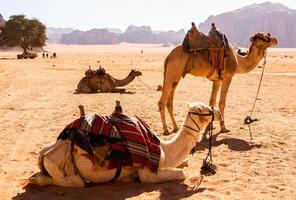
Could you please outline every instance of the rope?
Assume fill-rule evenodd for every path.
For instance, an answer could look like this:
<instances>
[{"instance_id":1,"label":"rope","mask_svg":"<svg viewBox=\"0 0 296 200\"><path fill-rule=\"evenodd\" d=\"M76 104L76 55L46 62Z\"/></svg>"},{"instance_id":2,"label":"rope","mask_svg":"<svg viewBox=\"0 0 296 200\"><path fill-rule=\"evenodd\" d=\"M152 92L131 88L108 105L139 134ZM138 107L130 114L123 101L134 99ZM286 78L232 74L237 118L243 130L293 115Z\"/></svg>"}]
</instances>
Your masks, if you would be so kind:
<instances>
[{"instance_id":1,"label":"rope","mask_svg":"<svg viewBox=\"0 0 296 200\"><path fill-rule=\"evenodd\" d=\"M206 157L203 161L203 164L200 171L200 174L208 176L213 175L216 173L216 167L213 163L212 160L212 138L213 122L212 122L208 125L210 125L210 128L208 132L209 134L209 149L208 153ZM209 162L208 160L209 158Z\"/></svg>"},{"instance_id":2,"label":"rope","mask_svg":"<svg viewBox=\"0 0 296 200\"><path fill-rule=\"evenodd\" d=\"M254 101L252 108L249 115L244 119L244 124L247 125L248 125L250 137L252 142L252 140L253 138L251 130L251 126L249 125L254 122L259 120L255 118L253 119L252 120L252 116L255 106L256 102L258 99L259 92L260 90L263 77L266 63L267 55L267 48L264 52L264 60L262 68L262 70L259 83L258 87Z\"/></svg>"}]
</instances>

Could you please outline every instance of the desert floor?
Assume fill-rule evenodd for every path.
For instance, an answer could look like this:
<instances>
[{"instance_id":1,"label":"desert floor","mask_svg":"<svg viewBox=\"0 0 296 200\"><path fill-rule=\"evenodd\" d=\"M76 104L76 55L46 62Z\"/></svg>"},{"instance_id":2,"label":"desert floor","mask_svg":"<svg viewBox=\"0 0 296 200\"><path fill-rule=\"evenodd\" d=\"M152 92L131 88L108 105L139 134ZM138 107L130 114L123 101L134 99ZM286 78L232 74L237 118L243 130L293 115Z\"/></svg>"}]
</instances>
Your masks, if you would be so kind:
<instances>
[{"instance_id":1,"label":"desert floor","mask_svg":"<svg viewBox=\"0 0 296 200\"><path fill-rule=\"evenodd\" d=\"M38 171L37 163L38 153L43 147L55 141L56 137L66 124L79 116L78 104L83 104L87 113L110 114L114 110L115 100L120 100L126 113L135 114L141 117L161 136L162 128L157 104L161 93L156 91L157 86L162 84L163 78L163 61L172 48L159 45L135 45L123 44L119 45L102 46L48 45L46 50L57 53L57 59L44 59L39 55L37 59L19 60L15 59L16 52L0 52L0 143L2 150L0 154L0 200L11 199L19 200L28 199L126 199L296 199L296 146L296 49L271 49L268 53L266 72L253 116L260 120L252 124L253 142L250 142L248 126L243 125L243 120L251 109L259 81L261 70L257 68L253 72L243 75L236 75L233 79L228 96L225 117L227 127L232 132L216 135L220 127L216 123L213 152L214 163L219 167L215 176L205 177L198 189L192 190L192 181L199 176L200 165L207 152L207 141L202 141L196 154L189 156L189 166L184 168L188 178L183 182L169 182L158 184L128 183L103 184L95 187L78 189L57 187L53 186L39 187L28 184L27 179ZM93 67L104 66L107 72L118 78L124 78L132 68L142 71L143 76L136 79L126 87L127 93L123 94L115 93L73 94L77 84L90 64ZM187 75L179 84L175 94L174 109L177 121L180 126L186 114L185 103L197 101L208 103L211 89L211 82L203 78Z\"/></svg>"}]
</instances>

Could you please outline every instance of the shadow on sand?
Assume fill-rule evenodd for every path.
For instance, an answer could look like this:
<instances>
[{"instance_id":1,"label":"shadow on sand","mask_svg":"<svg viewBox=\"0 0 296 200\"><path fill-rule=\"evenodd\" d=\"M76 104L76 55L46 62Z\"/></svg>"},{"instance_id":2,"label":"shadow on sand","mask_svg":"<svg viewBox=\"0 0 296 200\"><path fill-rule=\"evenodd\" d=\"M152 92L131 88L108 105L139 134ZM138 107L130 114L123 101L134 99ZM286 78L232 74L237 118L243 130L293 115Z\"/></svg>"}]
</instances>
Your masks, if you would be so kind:
<instances>
[{"instance_id":1,"label":"shadow on sand","mask_svg":"<svg viewBox=\"0 0 296 200\"><path fill-rule=\"evenodd\" d=\"M17 58L7 57L1 57L0 60L17 60Z\"/></svg>"},{"instance_id":2,"label":"shadow on sand","mask_svg":"<svg viewBox=\"0 0 296 200\"><path fill-rule=\"evenodd\" d=\"M220 134L221 133L216 133L218 134L213 135L212 142L212 146L215 147L224 144L231 150L238 151L248 151L254 148L260 148L263 146L260 144L253 144L244 140L235 138L226 138L219 140L217 140L217 138ZM196 150L203 150L208 149L209 145L209 142L207 137L206 139L206 134L203 134L204 137L202 138L201 142L197 143L196 147Z\"/></svg>"},{"instance_id":3,"label":"shadow on sand","mask_svg":"<svg viewBox=\"0 0 296 200\"><path fill-rule=\"evenodd\" d=\"M97 91L99 92L88 93L78 92L76 91L72 93L74 94L98 94L103 93L101 94L112 93L129 94L135 94L136 92L127 91L124 89L115 89L114 91L110 92L103 92Z\"/></svg>"},{"instance_id":4,"label":"shadow on sand","mask_svg":"<svg viewBox=\"0 0 296 200\"><path fill-rule=\"evenodd\" d=\"M48 200L71 199L83 199L92 200L96 199L113 200L122 200L127 198L136 197L144 193L151 192L155 191L155 192L159 191L159 193L152 193L153 199L168 199L172 200L176 199L180 199L192 196L192 195L203 192L207 188L198 188L197 190L193 190L188 187L188 185L176 181L172 181L159 184L137 183L112 183L103 184L98 186L86 188L69 188L53 186L40 187L35 185L29 184L24 187L25 192L17 195L11 199L16 200L22 200L26 199L35 200L45 199Z\"/></svg>"}]
</instances>

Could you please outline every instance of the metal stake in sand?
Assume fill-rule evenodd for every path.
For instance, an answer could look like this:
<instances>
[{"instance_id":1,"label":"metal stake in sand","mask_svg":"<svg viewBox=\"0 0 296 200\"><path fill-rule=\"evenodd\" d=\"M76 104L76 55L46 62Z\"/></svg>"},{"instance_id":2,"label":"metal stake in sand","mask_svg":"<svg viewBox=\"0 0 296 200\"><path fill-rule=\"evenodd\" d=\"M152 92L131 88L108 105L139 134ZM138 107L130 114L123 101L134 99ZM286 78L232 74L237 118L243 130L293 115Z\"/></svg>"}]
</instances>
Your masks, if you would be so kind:
<instances>
[{"instance_id":1,"label":"metal stake in sand","mask_svg":"<svg viewBox=\"0 0 296 200\"><path fill-rule=\"evenodd\" d=\"M267 53L267 48L264 53L264 60L262 68L262 71L258 87L256 95L254 101L253 106L250 113L244 120L244 124L247 125L248 125L251 141L252 141L253 137L252 138L251 126L249 125L254 122L259 120L255 118L253 120L251 116L252 116L255 106L256 102L258 99L259 92L260 90L263 77L265 67L266 63Z\"/></svg>"}]
</instances>

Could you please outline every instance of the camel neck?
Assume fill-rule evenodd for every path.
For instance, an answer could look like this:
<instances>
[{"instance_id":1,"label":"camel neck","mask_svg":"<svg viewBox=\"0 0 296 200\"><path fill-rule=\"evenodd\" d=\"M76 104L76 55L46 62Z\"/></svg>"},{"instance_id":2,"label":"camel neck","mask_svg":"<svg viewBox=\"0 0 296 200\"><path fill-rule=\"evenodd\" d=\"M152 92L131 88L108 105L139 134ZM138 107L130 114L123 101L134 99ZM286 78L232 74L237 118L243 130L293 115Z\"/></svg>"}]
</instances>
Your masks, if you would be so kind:
<instances>
[{"instance_id":1,"label":"camel neck","mask_svg":"<svg viewBox=\"0 0 296 200\"><path fill-rule=\"evenodd\" d=\"M115 87L119 87L124 86L128 84L133 81L135 77L132 73L131 71L128 76L125 78L121 80L117 79L114 78L115 82Z\"/></svg>"},{"instance_id":2,"label":"camel neck","mask_svg":"<svg viewBox=\"0 0 296 200\"><path fill-rule=\"evenodd\" d=\"M198 137L195 137L191 134L186 133L183 126L182 128L181 128L181 129L174 138L169 141L162 141L162 149L165 155L164 160L161 167L176 167L180 165L188 156L193 147L196 145L196 140L194 140Z\"/></svg>"},{"instance_id":3,"label":"camel neck","mask_svg":"<svg viewBox=\"0 0 296 200\"><path fill-rule=\"evenodd\" d=\"M242 55L237 54L238 66L236 73L241 74L245 73L249 73L251 71L256 68L256 67L260 61L264 56L264 53L265 49L263 48L257 48L256 46L252 45L251 45L249 49L249 53L245 56L240 56Z\"/></svg>"}]
</instances>

